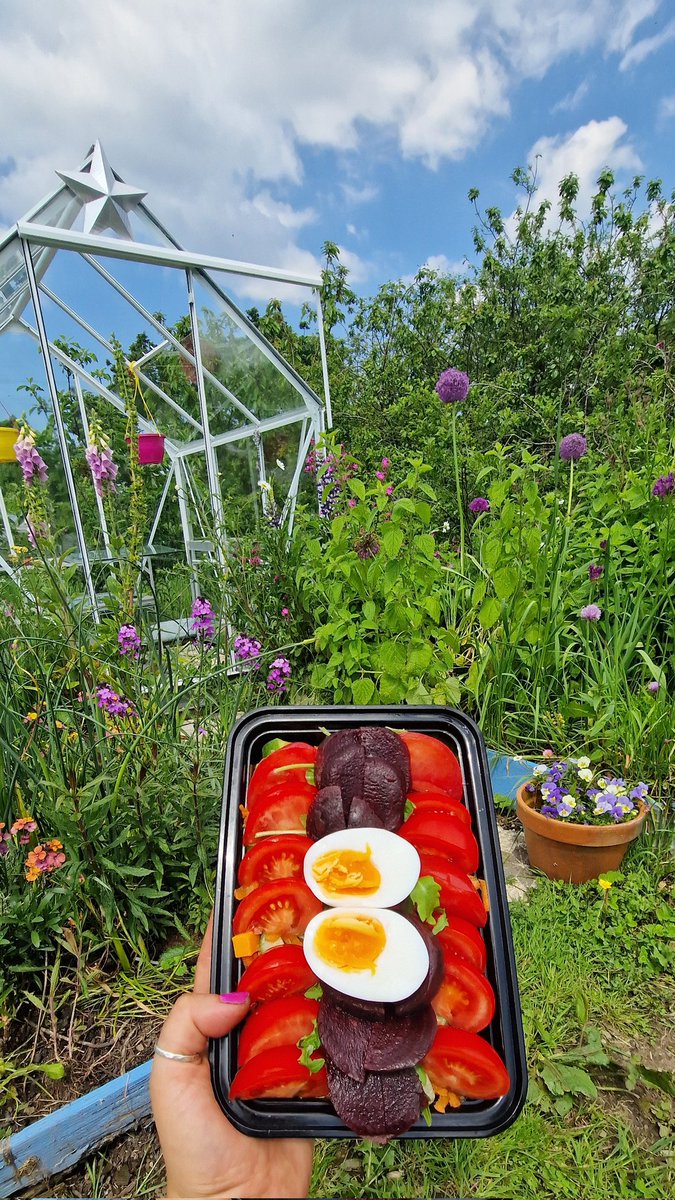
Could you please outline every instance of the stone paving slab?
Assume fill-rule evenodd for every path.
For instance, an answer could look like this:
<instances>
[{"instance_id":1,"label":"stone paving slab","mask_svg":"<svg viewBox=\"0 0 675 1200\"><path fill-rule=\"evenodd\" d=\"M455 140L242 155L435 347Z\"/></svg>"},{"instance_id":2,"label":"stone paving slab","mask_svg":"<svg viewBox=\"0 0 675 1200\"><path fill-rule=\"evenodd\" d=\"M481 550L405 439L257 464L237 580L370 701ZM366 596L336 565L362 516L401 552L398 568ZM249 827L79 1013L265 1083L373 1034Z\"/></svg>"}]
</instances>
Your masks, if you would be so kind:
<instances>
[{"instance_id":1,"label":"stone paving slab","mask_svg":"<svg viewBox=\"0 0 675 1200\"><path fill-rule=\"evenodd\" d=\"M529 866L525 846L523 829L513 830L500 827L498 831L506 881L507 900L509 904L525 899L530 889L535 886L537 878Z\"/></svg>"}]
</instances>

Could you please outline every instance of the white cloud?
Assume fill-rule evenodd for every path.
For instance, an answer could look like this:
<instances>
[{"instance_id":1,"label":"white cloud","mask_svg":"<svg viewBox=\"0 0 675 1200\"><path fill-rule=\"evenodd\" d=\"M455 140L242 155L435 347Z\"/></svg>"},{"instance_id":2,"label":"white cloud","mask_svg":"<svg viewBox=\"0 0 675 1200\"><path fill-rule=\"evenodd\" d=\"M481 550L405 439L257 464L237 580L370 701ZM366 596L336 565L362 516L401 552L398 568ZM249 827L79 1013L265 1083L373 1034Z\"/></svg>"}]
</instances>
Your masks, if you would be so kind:
<instances>
[{"instance_id":1,"label":"white cloud","mask_svg":"<svg viewBox=\"0 0 675 1200\"><path fill-rule=\"evenodd\" d=\"M0 53L0 110L4 119L0 181L0 219L10 223L56 184L55 168L77 168L93 139L100 138L115 169L133 184L149 189L148 203L182 243L194 249L302 270L317 268L319 204L326 197L351 205L366 204L378 195L377 165L401 155L433 167L471 152L494 123L508 114L511 93L525 77L538 77L567 56L590 51L642 55L647 38L629 50L637 26L658 9L659 0L514 0L347 0L320 6L312 0L247 0L245 5L212 0L109 0L104 4L70 0L47 6L43 0L5 6ZM307 196L303 155L316 149L332 154L333 179L318 197Z\"/></svg>"},{"instance_id":2,"label":"white cloud","mask_svg":"<svg viewBox=\"0 0 675 1200\"><path fill-rule=\"evenodd\" d=\"M430 255L422 265L422 267L436 272L443 275L465 275L467 268L467 263L463 260L452 260L442 253L435 255Z\"/></svg>"},{"instance_id":3,"label":"white cloud","mask_svg":"<svg viewBox=\"0 0 675 1200\"><path fill-rule=\"evenodd\" d=\"M617 173L640 171L642 167L641 160L627 138L627 126L619 117L614 116L603 121L591 121L568 134L556 137L542 137L533 145L528 155L528 163L537 164L537 188L531 208L548 198L553 204L548 224L557 224L558 185L561 179L569 173L575 173L580 181L576 207L582 217L588 214L597 179L601 171L607 166ZM513 229L514 215L510 219L510 229Z\"/></svg>"},{"instance_id":4,"label":"white cloud","mask_svg":"<svg viewBox=\"0 0 675 1200\"><path fill-rule=\"evenodd\" d=\"M660 121L666 121L675 117L675 94L662 98L659 104L658 113L658 117Z\"/></svg>"},{"instance_id":5,"label":"white cloud","mask_svg":"<svg viewBox=\"0 0 675 1200\"><path fill-rule=\"evenodd\" d=\"M625 70L630 67L637 66L649 56L657 51L664 45L675 38L675 20L673 20L661 31L653 36L641 39L628 49L621 60L620 69Z\"/></svg>"},{"instance_id":6,"label":"white cloud","mask_svg":"<svg viewBox=\"0 0 675 1200\"><path fill-rule=\"evenodd\" d=\"M588 93L590 88L590 84L588 80L582 80L575 90L568 93L552 106L551 110L551 114L574 111L581 103Z\"/></svg>"}]
</instances>

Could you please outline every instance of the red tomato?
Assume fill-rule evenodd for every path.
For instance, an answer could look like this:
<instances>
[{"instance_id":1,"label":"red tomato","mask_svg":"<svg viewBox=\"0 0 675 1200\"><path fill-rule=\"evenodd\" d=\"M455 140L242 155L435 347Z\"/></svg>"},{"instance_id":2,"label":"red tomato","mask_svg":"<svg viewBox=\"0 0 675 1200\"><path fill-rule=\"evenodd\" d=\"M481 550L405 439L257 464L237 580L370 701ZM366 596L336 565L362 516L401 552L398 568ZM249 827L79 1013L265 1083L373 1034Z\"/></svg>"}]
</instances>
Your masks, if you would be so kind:
<instances>
[{"instance_id":1,"label":"red tomato","mask_svg":"<svg viewBox=\"0 0 675 1200\"><path fill-rule=\"evenodd\" d=\"M272 948L257 956L243 973L237 986L238 990L249 993L252 1003L264 1002L279 996L304 992L317 983L317 978L308 965L302 947L298 945L286 945Z\"/></svg>"},{"instance_id":2,"label":"red tomato","mask_svg":"<svg viewBox=\"0 0 675 1200\"><path fill-rule=\"evenodd\" d=\"M318 1012L318 1001L297 994L274 999L256 1008L248 1017L239 1035L238 1063L240 1067L258 1054L282 1045L290 1045L297 1046L298 1041L312 1033Z\"/></svg>"},{"instance_id":3,"label":"red tomato","mask_svg":"<svg viewBox=\"0 0 675 1200\"><path fill-rule=\"evenodd\" d=\"M244 844L249 847L261 833L272 832L289 832L296 831L304 833L308 811L318 790L305 782L294 783L290 782L278 786L269 792L265 792L249 809L244 829Z\"/></svg>"},{"instance_id":4,"label":"red tomato","mask_svg":"<svg viewBox=\"0 0 675 1200\"><path fill-rule=\"evenodd\" d=\"M300 1096L325 1097L328 1093L325 1068L312 1075L309 1069L299 1063L300 1052L297 1046L286 1045L262 1052L251 1059L237 1072L230 1088L230 1100L248 1100L262 1097L283 1098Z\"/></svg>"},{"instance_id":5,"label":"red tomato","mask_svg":"<svg viewBox=\"0 0 675 1200\"><path fill-rule=\"evenodd\" d=\"M422 1065L436 1089L445 1088L467 1098L490 1099L501 1097L509 1091L510 1081L507 1070L499 1055L489 1043L474 1033L465 1032L446 1026L439 1026L433 1045L423 1060Z\"/></svg>"},{"instance_id":6,"label":"red tomato","mask_svg":"<svg viewBox=\"0 0 675 1200\"><path fill-rule=\"evenodd\" d=\"M495 996L491 985L485 976L469 962L459 958L446 957L444 961L444 976L442 984L432 1000L434 1011L450 1025L465 1031L477 1033L489 1024L495 1012Z\"/></svg>"},{"instance_id":7,"label":"red tomato","mask_svg":"<svg viewBox=\"0 0 675 1200\"><path fill-rule=\"evenodd\" d=\"M261 794L279 784L293 781L307 782L306 771L314 765L318 748L303 742L291 742L281 747L266 757L255 767L248 786L247 795L247 803L249 808Z\"/></svg>"},{"instance_id":8,"label":"red tomato","mask_svg":"<svg viewBox=\"0 0 675 1200\"><path fill-rule=\"evenodd\" d=\"M238 881L240 886L247 886L281 878L302 877L304 856L313 843L308 837L298 834L283 834L278 836L261 838L245 855L238 868Z\"/></svg>"},{"instance_id":9,"label":"red tomato","mask_svg":"<svg viewBox=\"0 0 675 1200\"><path fill-rule=\"evenodd\" d=\"M467 874L459 868L438 855L420 851L421 867L420 876L432 876L440 886L440 903L449 915L456 915L479 927L483 927L487 921L487 913L481 897L474 887Z\"/></svg>"},{"instance_id":10,"label":"red tomato","mask_svg":"<svg viewBox=\"0 0 675 1200\"><path fill-rule=\"evenodd\" d=\"M302 935L311 918L323 910L323 905L313 894L304 882L296 879L280 879L261 884L238 905L233 921L233 934L249 931L266 935L271 939L297 937Z\"/></svg>"},{"instance_id":11,"label":"red tomato","mask_svg":"<svg viewBox=\"0 0 675 1200\"><path fill-rule=\"evenodd\" d=\"M479 861L479 849L478 844L472 832L465 824L449 813L420 812L412 814L398 831L399 835L418 849L429 849L431 853L443 855L470 874L477 870Z\"/></svg>"},{"instance_id":12,"label":"red tomato","mask_svg":"<svg viewBox=\"0 0 675 1200\"><path fill-rule=\"evenodd\" d=\"M423 812L446 812L470 827L471 823L470 814L464 804L452 799L448 794L434 789L429 789L428 791L422 790L409 793L407 798L414 806L414 816Z\"/></svg>"},{"instance_id":13,"label":"red tomato","mask_svg":"<svg viewBox=\"0 0 675 1200\"><path fill-rule=\"evenodd\" d=\"M463 784L461 768L457 757L447 745L435 737L413 731L407 731L399 733L409 752L411 761L412 783L412 790L424 790L419 784L425 783L448 793L453 799L461 800L463 795Z\"/></svg>"},{"instance_id":14,"label":"red tomato","mask_svg":"<svg viewBox=\"0 0 675 1200\"><path fill-rule=\"evenodd\" d=\"M437 934L438 938L445 960L449 957L459 957L470 962L481 972L485 971L487 957L485 943L475 926L457 916L447 915L448 925Z\"/></svg>"}]
</instances>

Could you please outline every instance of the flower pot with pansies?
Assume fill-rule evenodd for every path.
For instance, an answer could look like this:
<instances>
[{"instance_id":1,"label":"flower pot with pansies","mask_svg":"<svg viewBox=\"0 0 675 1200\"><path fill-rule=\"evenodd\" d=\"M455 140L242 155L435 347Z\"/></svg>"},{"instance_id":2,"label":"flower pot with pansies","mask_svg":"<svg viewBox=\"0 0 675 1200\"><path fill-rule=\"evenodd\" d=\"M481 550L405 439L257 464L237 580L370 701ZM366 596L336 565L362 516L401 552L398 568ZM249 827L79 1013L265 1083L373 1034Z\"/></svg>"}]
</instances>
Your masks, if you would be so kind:
<instances>
[{"instance_id":1,"label":"flower pot with pansies","mask_svg":"<svg viewBox=\"0 0 675 1200\"><path fill-rule=\"evenodd\" d=\"M587 882L619 867L630 844L640 835L649 812L647 784L631 784L606 772L592 770L588 757L581 758L547 763L535 768L535 777L519 789L517 797L517 812L524 828L527 853L531 865L552 879L577 884Z\"/></svg>"}]
</instances>

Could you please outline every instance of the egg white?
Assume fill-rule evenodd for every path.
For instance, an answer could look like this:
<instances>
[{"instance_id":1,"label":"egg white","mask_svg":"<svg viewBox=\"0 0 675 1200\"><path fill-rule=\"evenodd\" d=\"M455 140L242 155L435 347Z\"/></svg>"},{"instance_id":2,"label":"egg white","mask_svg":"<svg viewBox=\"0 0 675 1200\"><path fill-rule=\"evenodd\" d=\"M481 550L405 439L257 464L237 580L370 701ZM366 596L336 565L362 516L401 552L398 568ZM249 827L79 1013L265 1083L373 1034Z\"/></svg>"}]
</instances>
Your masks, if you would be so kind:
<instances>
[{"instance_id":1,"label":"egg white","mask_svg":"<svg viewBox=\"0 0 675 1200\"><path fill-rule=\"evenodd\" d=\"M418 989L426 977L429 967L429 956L422 937L410 922L399 913L386 909L374 911L371 907L354 906L349 908L329 909L317 915L310 921L304 934L303 947L306 959L310 967L322 982L349 996L371 1001L395 1002L405 999ZM337 915L360 915L378 919L385 929L386 944L374 964L374 973L368 969L351 971L343 970L329 964L317 953L315 942L321 924Z\"/></svg>"},{"instance_id":2,"label":"egg white","mask_svg":"<svg viewBox=\"0 0 675 1200\"><path fill-rule=\"evenodd\" d=\"M408 897L418 881L421 867L419 855L413 846L396 834L383 829L367 827L342 830L327 835L317 841L306 853L303 866L305 881L316 897L325 904L335 907L347 907L388 908L396 906ZM344 849L365 852L370 851L372 862L380 873L381 883L377 890L370 895L345 892L339 895L328 891L313 877L313 866L317 859L330 852Z\"/></svg>"}]
</instances>

